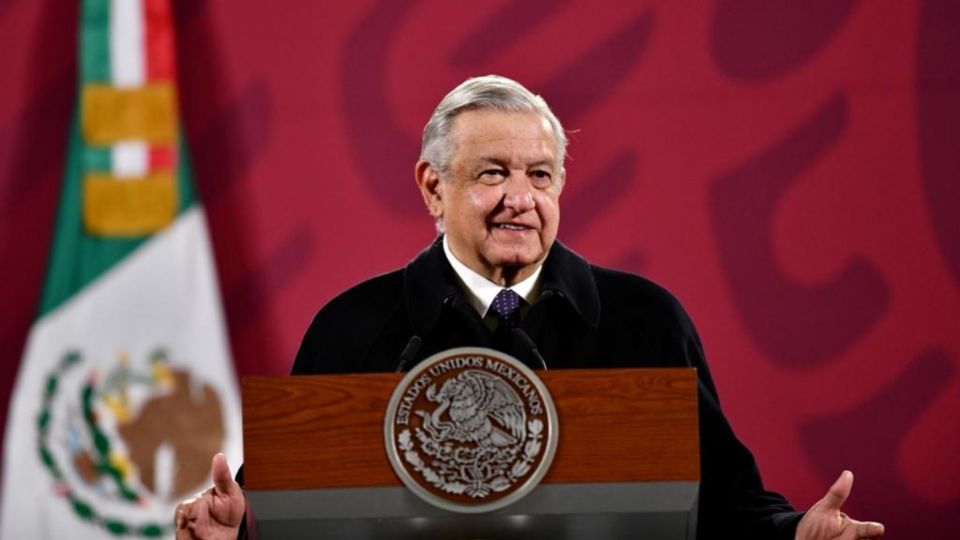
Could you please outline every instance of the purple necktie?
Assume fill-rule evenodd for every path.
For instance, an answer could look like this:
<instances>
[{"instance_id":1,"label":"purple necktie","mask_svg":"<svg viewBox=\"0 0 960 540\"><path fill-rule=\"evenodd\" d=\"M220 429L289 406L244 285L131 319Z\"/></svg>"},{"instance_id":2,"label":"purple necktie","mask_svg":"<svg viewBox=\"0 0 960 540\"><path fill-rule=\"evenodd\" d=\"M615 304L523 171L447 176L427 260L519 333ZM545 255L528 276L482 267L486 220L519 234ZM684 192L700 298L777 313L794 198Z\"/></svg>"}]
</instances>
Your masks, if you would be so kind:
<instances>
[{"instance_id":1,"label":"purple necktie","mask_svg":"<svg viewBox=\"0 0 960 540\"><path fill-rule=\"evenodd\" d=\"M521 300L519 295L511 289L503 289L496 295L490 308L496 313L500 320L501 325L506 329L511 329L519 326Z\"/></svg>"}]
</instances>

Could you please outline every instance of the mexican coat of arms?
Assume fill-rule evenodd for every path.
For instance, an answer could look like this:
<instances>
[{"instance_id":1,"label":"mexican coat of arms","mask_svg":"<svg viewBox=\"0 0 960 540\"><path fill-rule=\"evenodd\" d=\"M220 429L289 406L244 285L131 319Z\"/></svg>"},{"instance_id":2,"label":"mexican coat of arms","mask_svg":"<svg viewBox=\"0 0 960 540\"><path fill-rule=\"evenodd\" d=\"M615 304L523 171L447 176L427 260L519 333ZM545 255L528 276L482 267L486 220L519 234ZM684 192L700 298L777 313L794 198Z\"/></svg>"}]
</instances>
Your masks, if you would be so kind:
<instances>
[{"instance_id":1,"label":"mexican coat of arms","mask_svg":"<svg viewBox=\"0 0 960 540\"><path fill-rule=\"evenodd\" d=\"M392 465L405 485L427 502L448 510L471 513L495 510L519 500L535 487L549 466L556 446L557 430L556 413L548 391L531 370L510 356L489 349L461 348L442 352L420 363L400 382L391 399L385 424L385 442Z\"/></svg>"}]
</instances>

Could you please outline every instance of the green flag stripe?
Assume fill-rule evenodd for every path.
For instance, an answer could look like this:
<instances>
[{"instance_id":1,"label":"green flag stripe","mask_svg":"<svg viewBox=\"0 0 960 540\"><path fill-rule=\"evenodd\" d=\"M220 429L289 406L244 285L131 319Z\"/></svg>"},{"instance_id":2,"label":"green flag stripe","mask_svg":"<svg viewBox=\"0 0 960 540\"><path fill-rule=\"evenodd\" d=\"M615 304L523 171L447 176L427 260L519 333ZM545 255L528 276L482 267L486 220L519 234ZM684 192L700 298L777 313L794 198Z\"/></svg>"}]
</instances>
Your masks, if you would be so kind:
<instances>
[{"instance_id":1,"label":"green flag stripe","mask_svg":"<svg viewBox=\"0 0 960 540\"><path fill-rule=\"evenodd\" d=\"M83 148L83 170L87 172L102 172L107 173L112 170L112 153L110 147L97 147L87 146Z\"/></svg>"},{"instance_id":2,"label":"green flag stripe","mask_svg":"<svg viewBox=\"0 0 960 540\"><path fill-rule=\"evenodd\" d=\"M110 35L109 30L110 17L109 0L83 0L80 30L80 84L97 83L109 83L111 79L109 44Z\"/></svg>"},{"instance_id":3,"label":"green flag stripe","mask_svg":"<svg viewBox=\"0 0 960 540\"><path fill-rule=\"evenodd\" d=\"M69 143L62 189L54 231L54 235L38 315L42 317L57 307L140 246L149 237L118 238L90 235L85 231L82 220L82 190L84 155L76 111L70 129ZM177 180L178 214L191 206L196 200L195 192L186 149L181 136L178 141Z\"/></svg>"}]
</instances>

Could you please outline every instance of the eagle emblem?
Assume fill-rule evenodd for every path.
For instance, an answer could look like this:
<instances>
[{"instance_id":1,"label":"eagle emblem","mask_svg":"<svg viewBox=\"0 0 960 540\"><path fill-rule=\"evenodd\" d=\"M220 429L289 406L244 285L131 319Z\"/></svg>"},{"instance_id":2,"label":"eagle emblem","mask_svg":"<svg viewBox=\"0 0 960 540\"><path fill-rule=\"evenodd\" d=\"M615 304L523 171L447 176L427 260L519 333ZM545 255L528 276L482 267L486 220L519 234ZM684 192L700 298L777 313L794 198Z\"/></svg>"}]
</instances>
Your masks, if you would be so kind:
<instances>
[{"instance_id":1,"label":"eagle emblem","mask_svg":"<svg viewBox=\"0 0 960 540\"><path fill-rule=\"evenodd\" d=\"M437 443L450 439L459 442L471 442L483 447L489 446L508 447L525 438L525 416L522 403L516 392L500 379L480 371L470 370L461 373L454 378L445 381L439 391L433 385L426 390L426 398L440 405L431 413L415 411L423 420L422 429Z\"/></svg>"},{"instance_id":2,"label":"eagle emblem","mask_svg":"<svg viewBox=\"0 0 960 540\"><path fill-rule=\"evenodd\" d=\"M536 485L549 466L557 442L556 414L548 392L536 375L519 361L491 349L463 348L442 352L422 362L401 381L390 402L385 429L387 448L394 469L409 488L428 502L449 510L468 512L487 511L502 507L522 497Z\"/></svg>"}]
</instances>

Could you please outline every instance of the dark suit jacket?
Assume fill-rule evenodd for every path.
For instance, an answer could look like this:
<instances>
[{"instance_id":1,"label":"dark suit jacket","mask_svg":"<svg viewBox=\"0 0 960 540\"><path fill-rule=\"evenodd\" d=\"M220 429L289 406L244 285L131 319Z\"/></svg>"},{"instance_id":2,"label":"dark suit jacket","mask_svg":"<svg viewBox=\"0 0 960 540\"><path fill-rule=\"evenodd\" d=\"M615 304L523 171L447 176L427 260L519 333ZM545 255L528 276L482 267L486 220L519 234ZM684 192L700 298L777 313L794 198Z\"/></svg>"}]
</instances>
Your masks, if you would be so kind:
<instances>
[{"instance_id":1,"label":"dark suit jacket","mask_svg":"<svg viewBox=\"0 0 960 540\"><path fill-rule=\"evenodd\" d=\"M641 277L592 265L556 241L543 267L541 296L525 315L520 325L537 345L549 368L656 367L696 367L700 385L701 461L701 488L698 520L699 538L792 538L800 516L780 495L764 490L753 456L734 434L720 408L719 401L696 330L678 301L668 291ZM453 347L480 346L502 350L535 367L539 364L522 343L496 339L466 298L438 239L403 269L370 279L339 295L318 312L303 340L291 373L298 374L377 372L397 371L402 352L414 334L422 339L422 345L404 365L407 369L428 356Z\"/></svg>"}]
</instances>

